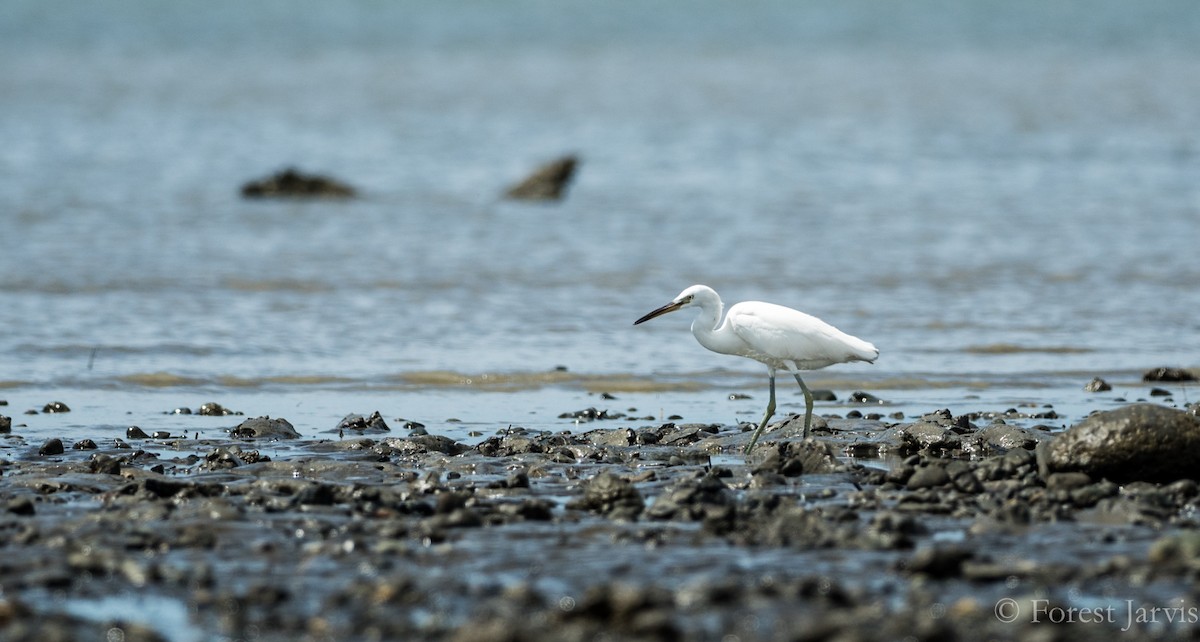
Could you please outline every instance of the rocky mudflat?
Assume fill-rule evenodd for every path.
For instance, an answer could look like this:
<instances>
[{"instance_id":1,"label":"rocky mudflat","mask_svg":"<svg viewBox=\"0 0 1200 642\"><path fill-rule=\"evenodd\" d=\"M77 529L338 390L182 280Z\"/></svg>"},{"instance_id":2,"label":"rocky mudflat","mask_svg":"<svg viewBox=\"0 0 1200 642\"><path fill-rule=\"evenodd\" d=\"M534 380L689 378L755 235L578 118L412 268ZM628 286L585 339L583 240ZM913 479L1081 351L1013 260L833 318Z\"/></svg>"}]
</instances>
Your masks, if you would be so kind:
<instances>
[{"instance_id":1,"label":"rocky mudflat","mask_svg":"<svg viewBox=\"0 0 1200 642\"><path fill-rule=\"evenodd\" d=\"M228 439L199 439L162 433L27 444L15 426L0 450L0 640L314 640L429 639L461 640L724 639L731 640L1054 639L1191 639L1200 623L1200 492L1196 479L1197 409L1134 404L1086 417L1064 431L1040 424L1047 411L996 416L940 410L911 419L817 417L812 438L801 441L797 417L773 425L749 459L740 456L752 425L656 424L620 417L549 433L506 427L468 446L409 422L390 429L382 416L347 415L334 435L306 439L284 418L249 418L230 426Z\"/></svg>"}]
</instances>

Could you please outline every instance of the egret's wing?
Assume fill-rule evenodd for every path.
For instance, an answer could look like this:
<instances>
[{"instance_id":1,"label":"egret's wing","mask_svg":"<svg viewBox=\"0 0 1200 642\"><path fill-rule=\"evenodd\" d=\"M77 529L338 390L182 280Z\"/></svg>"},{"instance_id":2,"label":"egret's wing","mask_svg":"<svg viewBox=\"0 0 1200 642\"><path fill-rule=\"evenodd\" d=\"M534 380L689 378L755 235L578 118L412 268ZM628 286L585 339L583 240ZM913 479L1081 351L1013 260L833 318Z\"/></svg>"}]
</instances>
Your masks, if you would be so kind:
<instances>
[{"instance_id":1,"label":"egret's wing","mask_svg":"<svg viewBox=\"0 0 1200 642\"><path fill-rule=\"evenodd\" d=\"M760 360L794 361L801 369L814 369L853 360L874 360L878 352L868 343L846 334L817 318L790 308L762 302L744 302L731 308L727 317L731 329L756 354L747 356Z\"/></svg>"}]
</instances>

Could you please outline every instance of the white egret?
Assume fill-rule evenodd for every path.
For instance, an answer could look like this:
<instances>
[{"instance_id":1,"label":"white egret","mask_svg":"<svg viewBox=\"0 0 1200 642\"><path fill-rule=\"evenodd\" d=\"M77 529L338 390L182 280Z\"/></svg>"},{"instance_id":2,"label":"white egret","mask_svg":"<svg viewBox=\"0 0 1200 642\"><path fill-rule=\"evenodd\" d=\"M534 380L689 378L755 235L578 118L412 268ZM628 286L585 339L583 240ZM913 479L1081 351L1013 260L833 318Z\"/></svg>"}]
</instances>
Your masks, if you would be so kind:
<instances>
[{"instance_id":1,"label":"white egret","mask_svg":"<svg viewBox=\"0 0 1200 642\"><path fill-rule=\"evenodd\" d=\"M847 334L811 315L779 305L755 301L740 302L732 306L722 320L723 302L713 289L704 285L694 285L685 289L669 303L641 317L634 325L683 308L700 308L690 328L698 342L710 351L754 359L768 366L770 395L765 415L744 451L749 454L775 410L775 378L777 370L783 369L793 375L805 395L806 411L803 436L807 439L813 411L813 396L800 376L800 371L820 369L834 364L856 361L874 362L879 353L873 344Z\"/></svg>"}]
</instances>

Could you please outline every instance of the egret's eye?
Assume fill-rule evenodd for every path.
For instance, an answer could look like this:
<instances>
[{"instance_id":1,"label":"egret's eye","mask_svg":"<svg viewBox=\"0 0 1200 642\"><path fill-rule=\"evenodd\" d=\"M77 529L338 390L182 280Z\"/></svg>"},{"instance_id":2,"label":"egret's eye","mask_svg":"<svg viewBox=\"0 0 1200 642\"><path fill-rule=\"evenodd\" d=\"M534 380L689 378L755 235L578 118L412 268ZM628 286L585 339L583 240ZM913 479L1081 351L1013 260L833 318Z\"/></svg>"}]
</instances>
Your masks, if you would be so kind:
<instances>
[{"instance_id":1,"label":"egret's eye","mask_svg":"<svg viewBox=\"0 0 1200 642\"><path fill-rule=\"evenodd\" d=\"M684 304L690 303L694 298L694 295L688 295L680 302Z\"/></svg>"}]
</instances>

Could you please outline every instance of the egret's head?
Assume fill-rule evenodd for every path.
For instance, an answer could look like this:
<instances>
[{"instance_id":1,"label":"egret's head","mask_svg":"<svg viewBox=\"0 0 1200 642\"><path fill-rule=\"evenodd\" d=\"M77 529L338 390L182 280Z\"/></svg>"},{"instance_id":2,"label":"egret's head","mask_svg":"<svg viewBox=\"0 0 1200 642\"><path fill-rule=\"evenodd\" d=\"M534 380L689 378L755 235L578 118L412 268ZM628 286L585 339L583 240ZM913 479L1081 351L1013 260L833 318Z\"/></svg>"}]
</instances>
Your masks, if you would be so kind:
<instances>
[{"instance_id":1,"label":"egret's head","mask_svg":"<svg viewBox=\"0 0 1200 642\"><path fill-rule=\"evenodd\" d=\"M701 285L694 285L685 289L669 303L643 316L633 323L636 325L660 316L683 308L696 306L707 300L710 296L715 297L715 292L707 286Z\"/></svg>"}]
</instances>

